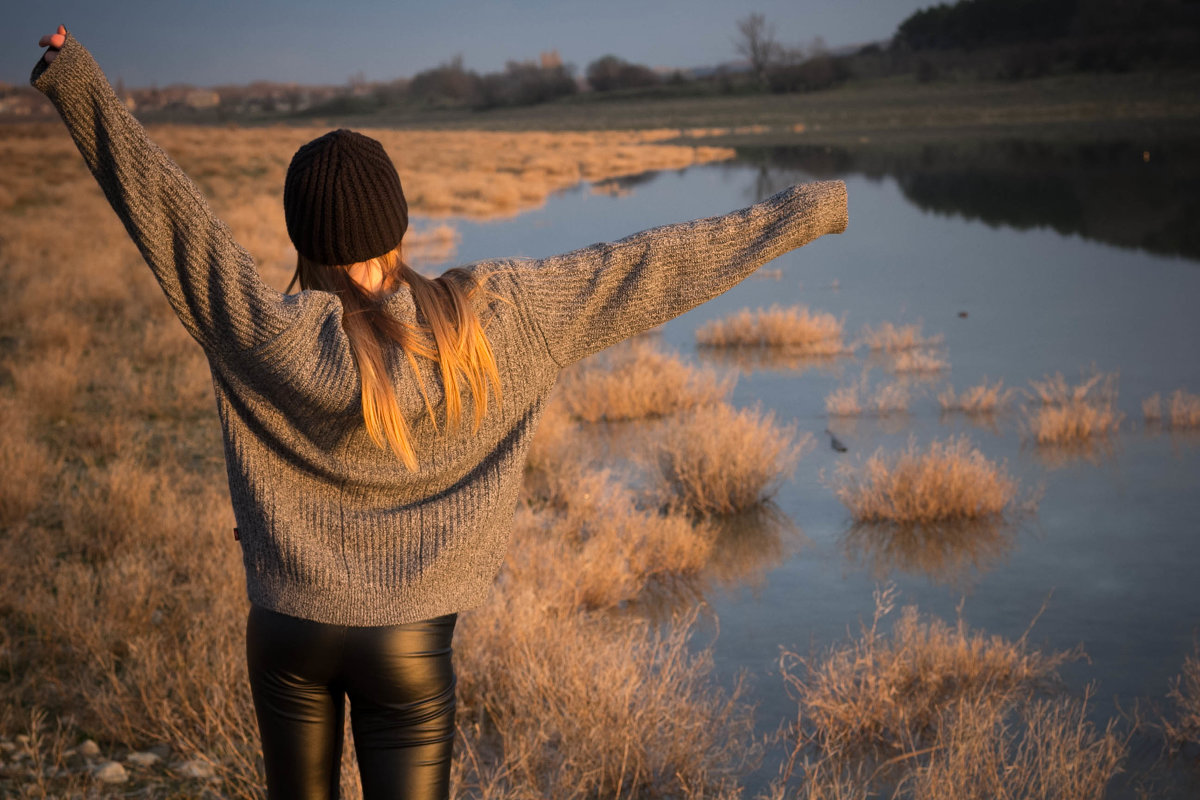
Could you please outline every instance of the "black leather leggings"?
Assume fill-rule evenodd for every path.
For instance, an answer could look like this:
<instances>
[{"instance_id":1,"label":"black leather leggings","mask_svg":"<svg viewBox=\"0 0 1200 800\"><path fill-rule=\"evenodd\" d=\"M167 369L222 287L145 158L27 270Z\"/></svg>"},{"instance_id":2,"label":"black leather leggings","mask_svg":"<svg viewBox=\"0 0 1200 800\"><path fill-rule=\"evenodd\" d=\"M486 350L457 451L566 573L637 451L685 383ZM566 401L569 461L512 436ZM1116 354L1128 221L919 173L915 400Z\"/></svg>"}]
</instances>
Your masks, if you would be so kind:
<instances>
[{"instance_id":1,"label":"black leather leggings","mask_svg":"<svg viewBox=\"0 0 1200 800\"><path fill-rule=\"evenodd\" d=\"M248 619L246 637L249 675L262 742L269 796L273 800L331 800L338 797L339 769L342 748L344 700L349 696L351 724L365 800L448 798L455 711L455 678L451 663L451 644L456 614L402 626L354 627L316 623L252 606Z\"/></svg>"}]
</instances>

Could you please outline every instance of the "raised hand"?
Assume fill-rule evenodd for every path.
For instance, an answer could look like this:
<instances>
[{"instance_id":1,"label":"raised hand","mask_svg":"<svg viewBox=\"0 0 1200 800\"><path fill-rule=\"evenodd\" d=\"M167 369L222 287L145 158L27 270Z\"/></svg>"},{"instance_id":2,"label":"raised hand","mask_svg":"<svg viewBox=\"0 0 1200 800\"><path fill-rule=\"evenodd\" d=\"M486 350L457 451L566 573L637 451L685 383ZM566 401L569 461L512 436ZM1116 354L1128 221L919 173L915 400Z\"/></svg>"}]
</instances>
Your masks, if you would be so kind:
<instances>
[{"instance_id":1,"label":"raised hand","mask_svg":"<svg viewBox=\"0 0 1200 800\"><path fill-rule=\"evenodd\" d=\"M60 24L55 34L43 36L39 41L39 46L48 48L43 57L47 64L52 63L57 56L59 50L64 43L67 31L64 26Z\"/></svg>"}]
</instances>

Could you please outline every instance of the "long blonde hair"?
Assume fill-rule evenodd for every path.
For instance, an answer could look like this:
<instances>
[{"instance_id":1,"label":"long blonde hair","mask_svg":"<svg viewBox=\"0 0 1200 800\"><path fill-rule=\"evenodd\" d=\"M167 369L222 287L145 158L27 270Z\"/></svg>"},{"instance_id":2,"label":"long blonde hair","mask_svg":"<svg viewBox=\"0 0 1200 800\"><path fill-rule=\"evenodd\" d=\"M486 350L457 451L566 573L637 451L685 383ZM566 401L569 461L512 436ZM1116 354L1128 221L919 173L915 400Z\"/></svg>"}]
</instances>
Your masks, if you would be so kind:
<instances>
[{"instance_id":1,"label":"long blonde hair","mask_svg":"<svg viewBox=\"0 0 1200 800\"><path fill-rule=\"evenodd\" d=\"M471 274L454 268L435 279L423 277L403 261L399 245L393 251L360 264L370 271L379 271L383 278L381 294L371 294L352 278L349 270L360 265L327 266L298 254L296 271L286 290L289 294L298 281L301 290L321 290L338 294L343 306L342 322L360 372L363 416L369 437L381 448L389 446L407 467L416 470L417 462L406 421L397 403L385 356L388 344L398 344L409 360L435 431L439 425L416 358L435 360L441 368L447 430L457 427L461 422L464 390L470 390L474 409L474 427L477 431L488 410L489 386L499 404L501 391L497 365L482 322L470 299L482 288ZM415 325L385 314L382 301L402 284L408 285L419 317Z\"/></svg>"}]
</instances>

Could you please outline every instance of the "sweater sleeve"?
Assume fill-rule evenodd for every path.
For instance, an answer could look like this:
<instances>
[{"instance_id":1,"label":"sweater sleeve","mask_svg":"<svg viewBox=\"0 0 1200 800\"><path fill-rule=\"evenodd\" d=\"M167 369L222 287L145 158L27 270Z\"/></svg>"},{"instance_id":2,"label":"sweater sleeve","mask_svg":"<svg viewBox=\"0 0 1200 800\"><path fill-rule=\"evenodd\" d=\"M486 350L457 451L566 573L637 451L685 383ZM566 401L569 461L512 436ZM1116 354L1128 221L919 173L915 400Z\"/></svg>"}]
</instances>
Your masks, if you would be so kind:
<instances>
[{"instance_id":1,"label":"sweater sleeve","mask_svg":"<svg viewBox=\"0 0 1200 800\"><path fill-rule=\"evenodd\" d=\"M59 112L86 163L185 327L213 359L234 358L270 341L286 328L303 296L286 296L263 284L251 256L235 242L228 228L214 216L198 189L163 151L153 144L116 95L90 53L69 34L52 64L40 59L31 76L31 84L47 96Z\"/></svg>"},{"instance_id":2,"label":"sweater sleeve","mask_svg":"<svg viewBox=\"0 0 1200 800\"><path fill-rule=\"evenodd\" d=\"M550 357L561 367L671 319L726 291L766 262L827 233L842 233L848 224L846 187L840 180L793 186L763 201L730 214L649 229L613 243L600 243L556 257L514 263L514 277L531 325L539 329Z\"/></svg>"}]
</instances>

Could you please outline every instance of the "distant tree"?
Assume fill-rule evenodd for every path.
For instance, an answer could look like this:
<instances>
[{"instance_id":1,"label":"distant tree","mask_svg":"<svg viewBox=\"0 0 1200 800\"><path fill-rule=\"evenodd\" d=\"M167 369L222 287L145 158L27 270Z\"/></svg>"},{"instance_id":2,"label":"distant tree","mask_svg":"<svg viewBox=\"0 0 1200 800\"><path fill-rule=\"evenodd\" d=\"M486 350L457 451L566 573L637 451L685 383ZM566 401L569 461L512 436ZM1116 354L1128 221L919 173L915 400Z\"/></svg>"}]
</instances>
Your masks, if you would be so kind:
<instances>
[{"instance_id":1,"label":"distant tree","mask_svg":"<svg viewBox=\"0 0 1200 800\"><path fill-rule=\"evenodd\" d=\"M509 61L504 72L486 74L480 79L479 92L475 105L481 108L535 104L548 101L577 91L577 86L572 76L573 67L561 64L561 59L547 59L543 57L538 61ZM555 66L542 66L548 63Z\"/></svg>"},{"instance_id":2,"label":"distant tree","mask_svg":"<svg viewBox=\"0 0 1200 800\"><path fill-rule=\"evenodd\" d=\"M412 96L427 103L469 104L477 101L480 94L480 78L477 73L464 69L462 55L457 55L450 61L436 68L418 73L414 76L409 84L409 91Z\"/></svg>"},{"instance_id":3,"label":"distant tree","mask_svg":"<svg viewBox=\"0 0 1200 800\"><path fill-rule=\"evenodd\" d=\"M750 61L752 69L760 82L766 83L768 70L781 51L779 43L775 38L774 26L767 23L763 14L753 13L737 21L738 34L734 39L736 51Z\"/></svg>"},{"instance_id":4,"label":"distant tree","mask_svg":"<svg viewBox=\"0 0 1200 800\"><path fill-rule=\"evenodd\" d=\"M586 72L587 81L593 90L602 92L616 89L652 86L660 82L659 75L647 66L627 62L614 55L606 55L588 65Z\"/></svg>"}]
</instances>

